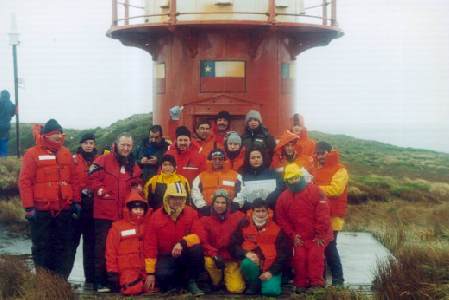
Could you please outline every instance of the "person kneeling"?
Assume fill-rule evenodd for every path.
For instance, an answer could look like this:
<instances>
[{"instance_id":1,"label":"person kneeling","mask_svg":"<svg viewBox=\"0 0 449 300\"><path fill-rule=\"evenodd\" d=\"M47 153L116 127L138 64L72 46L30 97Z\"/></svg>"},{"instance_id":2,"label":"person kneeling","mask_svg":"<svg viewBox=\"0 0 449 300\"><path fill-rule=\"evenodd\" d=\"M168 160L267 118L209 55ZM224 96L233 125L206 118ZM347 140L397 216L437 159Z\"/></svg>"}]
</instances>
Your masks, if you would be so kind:
<instances>
[{"instance_id":1,"label":"person kneeling","mask_svg":"<svg viewBox=\"0 0 449 300\"><path fill-rule=\"evenodd\" d=\"M106 266L108 274L108 278L115 290L119 290L123 295L136 295L145 292L144 286L145 276L145 267L142 250L143 246L144 219L149 216L147 204L137 191L132 191L126 201L127 210L125 209L124 219L113 222L107 236L106 247Z\"/></svg>"},{"instance_id":2,"label":"person kneeling","mask_svg":"<svg viewBox=\"0 0 449 300\"><path fill-rule=\"evenodd\" d=\"M145 233L144 242L145 266L147 274L146 286L150 291L154 291L156 282L161 292L167 292L180 288L186 283L186 287L193 295L198 296L205 293L198 287L196 282L204 264L203 252L200 242L199 234L203 231L196 211L192 208L186 205L187 193L184 185L179 182L175 183L169 183L163 199L163 207L160 208L152 215Z\"/></svg>"},{"instance_id":3,"label":"person kneeling","mask_svg":"<svg viewBox=\"0 0 449 300\"><path fill-rule=\"evenodd\" d=\"M219 289L221 282L224 276L224 283L227 291L231 293L242 293L245 288L245 284L241 274L238 261L232 258L228 250L232 235L240 222L246 216L240 211L231 212L231 200L226 190L222 189L218 189L213 195L212 200L210 216L205 216L200 219L204 229L204 236L201 236L201 242L204 248L205 254L205 267L210 277L215 291Z\"/></svg>"},{"instance_id":4,"label":"person kneeling","mask_svg":"<svg viewBox=\"0 0 449 300\"><path fill-rule=\"evenodd\" d=\"M272 213L268 208L268 203L258 197L252 204L252 208L249 212L247 217L241 221L231 241L230 251L234 258L241 260L240 268L245 279L247 287L245 294L251 295L260 293L265 296L278 296L282 293L281 282L281 271L289 256L289 244L287 239L277 224L272 219Z\"/></svg>"}]
</instances>

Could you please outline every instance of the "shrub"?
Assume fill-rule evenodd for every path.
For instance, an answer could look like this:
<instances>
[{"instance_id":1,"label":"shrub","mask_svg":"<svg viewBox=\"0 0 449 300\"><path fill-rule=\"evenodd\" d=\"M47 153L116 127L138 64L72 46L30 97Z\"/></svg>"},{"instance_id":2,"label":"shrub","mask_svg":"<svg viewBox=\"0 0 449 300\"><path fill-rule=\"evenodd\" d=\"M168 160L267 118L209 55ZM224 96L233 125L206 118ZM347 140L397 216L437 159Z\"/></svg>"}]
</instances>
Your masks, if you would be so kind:
<instances>
[{"instance_id":1,"label":"shrub","mask_svg":"<svg viewBox=\"0 0 449 300\"><path fill-rule=\"evenodd\" d=\"M29 271L24 261L14 256L5 255L0 257L0 299L9 299L17 297L20 294L22 285L28 276Z\"/></svg>"}]
</instances>

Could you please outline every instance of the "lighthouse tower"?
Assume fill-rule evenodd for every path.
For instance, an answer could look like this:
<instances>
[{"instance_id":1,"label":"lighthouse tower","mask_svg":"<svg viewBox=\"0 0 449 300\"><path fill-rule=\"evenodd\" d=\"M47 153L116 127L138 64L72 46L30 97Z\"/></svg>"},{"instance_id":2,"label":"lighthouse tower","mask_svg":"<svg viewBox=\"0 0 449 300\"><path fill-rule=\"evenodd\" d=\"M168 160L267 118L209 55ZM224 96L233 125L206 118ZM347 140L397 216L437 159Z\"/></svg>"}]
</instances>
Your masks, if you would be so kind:
<instances>
[{"instance_id":1,"label":"lighthouse tower","mask_svg":"<svg viewBox=\"0 0 449 300\"><path fill-rule=\"evenodd\" d=\"M241 132L244 126L244 116L251 108L261 112L264 123L274 135L290 127L290 118L294 112L296 59L300 53L312 47L327 45L331 40L339 37L343 34L338 27L336 17L337 0L126 0L120 1L112 0L112 25L108 32L109 37L120 40L123 44L140 48L150 53L154 62L153 79L153 113L154 123L160 124L172 132L174 124L170 117L169 109L178 105L184 108L176 125L183 124L192 128L197 118L214 118L218 111L227 110L233 115L232 127Z\"/></svg>"}]
</instances>

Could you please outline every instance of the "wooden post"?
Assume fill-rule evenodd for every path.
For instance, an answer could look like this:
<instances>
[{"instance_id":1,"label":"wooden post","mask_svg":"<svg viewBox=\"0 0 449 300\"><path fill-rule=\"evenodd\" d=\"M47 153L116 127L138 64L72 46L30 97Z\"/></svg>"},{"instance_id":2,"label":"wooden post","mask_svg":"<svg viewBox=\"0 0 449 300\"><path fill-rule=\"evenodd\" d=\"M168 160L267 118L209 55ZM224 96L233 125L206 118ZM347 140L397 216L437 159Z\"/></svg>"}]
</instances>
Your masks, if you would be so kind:
<instances>
[{"instance_id":1,"label":"wooden post","mask_svg":"<svg viewBox=\"0 0 449 300\"><path fill-rule=\"evenodd\" d=\"M176 23L176 9L177 11L176 4L176 0L170 0L169 5L169 22L171 25L175 25Z\"/></svg>"},{"instance_id":2,"label":"wooden post","mask_svg":"<svg viewBox=\"0 0 449 300\"><path fill-rule=\"evenodd\" d=\"M326 26L327 24L327 0L323 0L322 3L322 25Z\"/></svg>"},{"instance_id":3,"label":"wooden post","mask_svg":"<svg viewBox=\"0 0 449 300\"><path fill-rule=\"evenodd\" d=\"M117 18L118 20L117 9L117 0L112 0L112 26L116 26L118 25Z\"/></svg>"},{"instance_id":4,"label":"wooden post","mask_svg":"<svg viewBox=\"0 0 449 300\"><path fill-rule=\"evenodd\" d=\"M275 0L269 0L268 6L269 4L268 11L268 22L270 23L274 23L275 21L276 14L275 7Z\"/></svg>"},{"instance_id":5,"label":"wooden post","mask_svg":"<svg viewBox=\"0 0 449 300\"><path fill-rule=\"evenodd\" d=\"M125 0L124 4L125 16L125 25L129 25L129 0Z\"/></svg>"},{"instance_id":6,"label":"wooden post","mask_svg":"<svg viewBox=\"0 0 449 300\"><path fill-rule=\"evenodd\" d=\"M332 0L332 4L331 17L331 25L334 26L338 26L337 19L337 0Z\"/></svg>"}]
</instances>

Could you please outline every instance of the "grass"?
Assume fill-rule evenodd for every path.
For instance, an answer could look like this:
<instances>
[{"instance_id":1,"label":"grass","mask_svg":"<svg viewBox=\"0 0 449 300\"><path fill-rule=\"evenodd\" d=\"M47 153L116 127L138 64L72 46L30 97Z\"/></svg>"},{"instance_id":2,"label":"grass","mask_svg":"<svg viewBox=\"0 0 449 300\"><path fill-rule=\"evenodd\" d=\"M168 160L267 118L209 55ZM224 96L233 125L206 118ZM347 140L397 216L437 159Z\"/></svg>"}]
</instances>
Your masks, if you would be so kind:
<instances>
[{"instance_id":1,"label":"grass","mask_svg":"<svg viewBox=\"0 0 449 300\"><path fill-rule=\"evenodd\" d=\"M44 270L40 270L36 273L32 273L23 259L13 256L0 256L0 299L36 300L53 299L76 299L69 284L62 278Z\"/></svg>"}]
</instances>

